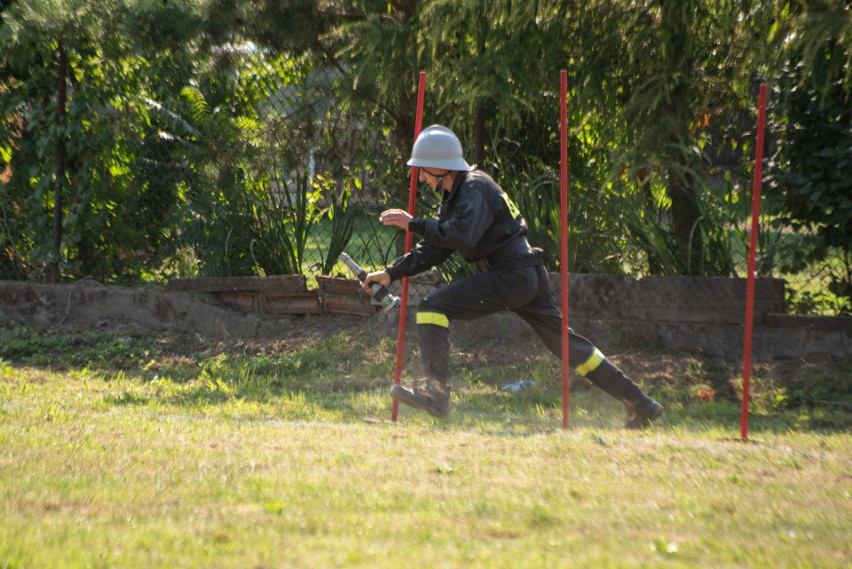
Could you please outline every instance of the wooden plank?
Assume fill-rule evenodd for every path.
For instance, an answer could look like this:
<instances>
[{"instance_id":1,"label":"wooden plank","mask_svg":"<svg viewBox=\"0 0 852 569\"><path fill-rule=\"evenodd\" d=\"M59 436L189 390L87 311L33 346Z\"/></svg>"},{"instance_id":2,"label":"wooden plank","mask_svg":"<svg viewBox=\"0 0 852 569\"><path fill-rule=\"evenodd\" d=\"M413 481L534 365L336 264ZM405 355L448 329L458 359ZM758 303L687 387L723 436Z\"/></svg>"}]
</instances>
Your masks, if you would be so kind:
<instances>
[{"instance_id":1,"label":"wooden plank","mask_svg":"<svg viewBox=\"0 0 852 569\"><path fill-rule=\"evenodd\" d=\"M350 279L345 279L322 276L317 276L316 279L320 292L351 294L356 294L363 291L358 280Z\"/></svg>"},{"instance_id":2,"label":"wooden plank","mask_svg":"<svg viewBox=\"0 0 852 569\"><path fill-rule=\"evenodd\" d=\"M246 292L242 291L232 292L224 291L226 292L220 292L218 295L226 305L242 312L259 312L257 297L257 294L253 292Z\"/></svg>"},{"instance_id":3,"label":"wooden plank","mask_svg":"<svg viewBox=\"0 0 852 569\"><path fill-rule=\"evenodd\" d=\"M298 292L307 291L305 275L274 275L263 277L218 277L191 279L174 279L169 281L169 288L176 291L191 292L251 291L275 291Z\"/></svg>"},{"instance_id":4,"label":"wooden plank","mask_svg":"<svg viewBox=\"0 0 852 569\"><path fill-rule=\"evenodd\" d=\"M228 306L241 311L263 314L319 314L323 311L316 291L307 291L296 293L279 294L260 291L222 291L217 293Z\"/></svg>"},{"instance_id":5,"label":"wooden plank","mask_svg":"<svg viewBox=\"0 0 852 569\"><path fill-rule=\"evenodd\" d=\"M270 314L320 314L324 311L317 291L308 291L297 295L291 294L281 295L283 294L260 293L262 305L265 311Z\"/></svg>"},{"instance_id":6,"label":"wooden plank","mask_svg":"<svg viewBox=\"0 0 852 569\"><path fill-rule=\"evenodd\" d=\"M363 290L357 280L333 278L332 277L316 276L323 308L326 313L334 313L367 316L374 316L378 309L371 303L371 299Z\"/></svg>"},{"instance_id":7,"label":"wooden plank","mask_svg":"<svg viewBox=\"0 0 852 569\"><path fill-rule=\"evenodd\" d=\"M332 313L365 316L374 316L377 312L377 307L371 304L369 298L365 295L361 297L353 295L335 294L329 294L324 296L322 300L324 311L327 313Z\"/></svg>"}]
</instances>

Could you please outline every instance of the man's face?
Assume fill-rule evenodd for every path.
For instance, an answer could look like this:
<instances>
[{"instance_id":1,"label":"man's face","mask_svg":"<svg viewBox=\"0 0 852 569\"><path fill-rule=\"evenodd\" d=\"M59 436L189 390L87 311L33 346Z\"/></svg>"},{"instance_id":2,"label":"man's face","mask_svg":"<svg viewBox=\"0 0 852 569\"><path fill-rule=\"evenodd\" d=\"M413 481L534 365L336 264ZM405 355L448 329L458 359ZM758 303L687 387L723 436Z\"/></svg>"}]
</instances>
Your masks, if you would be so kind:
<instances>
[{"instance_id":1,"label":"man's face","mask_svg":"<svg viewBox=\"0 0 852 569\"><path fill-rule=\"evenodd\" d=\"M429 168L419 168L419 181L426 183L434 190L438 189L439 184L443 186L443 178L451 171L447 170L437 170ZM442 187L441 189L446 189Z\"/></svg>"}]
</instances>

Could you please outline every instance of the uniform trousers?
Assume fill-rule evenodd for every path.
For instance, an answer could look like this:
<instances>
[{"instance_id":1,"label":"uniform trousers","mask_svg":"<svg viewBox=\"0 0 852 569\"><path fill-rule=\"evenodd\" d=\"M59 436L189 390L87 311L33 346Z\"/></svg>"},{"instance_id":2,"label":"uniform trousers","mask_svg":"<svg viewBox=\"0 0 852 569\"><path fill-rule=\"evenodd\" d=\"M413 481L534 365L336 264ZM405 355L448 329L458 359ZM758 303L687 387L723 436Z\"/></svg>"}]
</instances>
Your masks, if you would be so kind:
<instances>
[{"instance_id":1,"label":"uniform trousers","mask_svg":"<svg viewBox=\"0 0 852 569\"><path fill-rule=\"evenodd\" d=\"M529 324L548 349L560 359L562 355L562 315L553 293L548 275L543 264L519 268L490 270L462 278L434 291L421 301L416 318L421 358L427 377L448 386L450 377L449 354L449 323L454 320L471 320L506 310L513 312ZM639 400L643 395L641 390L590 341L569 328L569 361L575 370L610 395L624 402L631 403Z\"/></svg>"}]
</instances>

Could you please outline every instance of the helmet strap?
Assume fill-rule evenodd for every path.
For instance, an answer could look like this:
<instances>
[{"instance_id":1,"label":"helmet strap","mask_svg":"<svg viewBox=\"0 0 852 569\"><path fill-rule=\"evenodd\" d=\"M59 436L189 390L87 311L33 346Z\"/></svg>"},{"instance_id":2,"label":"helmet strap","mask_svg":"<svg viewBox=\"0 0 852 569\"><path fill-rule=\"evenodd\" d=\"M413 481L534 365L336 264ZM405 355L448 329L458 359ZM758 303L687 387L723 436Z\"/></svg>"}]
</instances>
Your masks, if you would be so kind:
<instances>
[{"instance_id":1,"label":"helmet strap","mask_svg":"<svg viewBox=\"0 0 852 569\"><path fill-rule=\"evenodd\" d=\"M437 180L436 189L443 190L442 185L443 178L448 174L435 175L428 171L424 168L421 169L428 175L436 179Z\"/></svg>"}]
</instances>

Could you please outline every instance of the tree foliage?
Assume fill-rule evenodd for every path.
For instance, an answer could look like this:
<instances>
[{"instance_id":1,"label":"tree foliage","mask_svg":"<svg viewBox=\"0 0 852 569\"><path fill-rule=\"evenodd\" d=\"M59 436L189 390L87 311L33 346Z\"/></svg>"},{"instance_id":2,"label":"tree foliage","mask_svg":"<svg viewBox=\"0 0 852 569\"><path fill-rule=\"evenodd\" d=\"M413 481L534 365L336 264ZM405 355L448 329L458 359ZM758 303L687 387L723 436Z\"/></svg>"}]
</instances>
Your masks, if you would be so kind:
<instances>
[{"instance_id":1,"label":"tree foliage","mask_svg":"<svg viewBox=\"0 0 852 569\"><path fill-rule=\"evenodd\" d=\"M776 255L783 271L793 273L817 264L825 264L830 276L829 291L846 300L840 311L852 312L852 180L849 175L852 164L852 53L852 18L840 2L825 1L804 8L796 4L786 5L792 16L776 35L778 70L774 75L779 110L770 124L770 130L776 142L767 175L769 185L768 200L773 216L773 225L780 232L791 232L799 238L780 241Z\"/></svg>"},{"instance_id":2,"label":"tree foliage","mask_svg":"<svg viewBox=\"0 0 852 569\"><path fill-rule=\"evenodd\" d=\"M35 0L4 3L0 12L0 114L0 271L6 277L43 278L50 261L61 261L65 277L88 275L114 281L169 274L168 260L190 250L203 274L250 274L304 270L301 202L279 199L321 193L315 215L331 215L327 208L368 179L380 203L406 203L404 159L412 144L418 70L428 71L425 124L443 122L460 134L470 160L490 171L525 208L534 242L545 247L550 266L558 265L559 141L558 70L569 71L571 270L595 272L730 275L738 271L735 253L747 241L742 231L750 182L757 82L769 81L774 89L767 198L778 226L801 233L799 253L787 252L784 268L796 271L838 249L846 253L847 276L833 284L841 294L849 280L849 186L842 173L850 156L850 10L841 0L708 1L704 0L495 0L368 0L296 0L289 2L234 0ZM57 53L68 57L68 98L65 116L57 111ZM61 259L52 248L51 228L57 203L62 222ZM306 183L307 159L322 164L324 178ZM60 147L66 166L58 168Z\"/></svg>"},{"instance_id":3,"label":"tree foliage","mask_svg":"<svg viewBox=\"0 0 852 569\"><path fill-rule=\"evenodd\" d=\"M168 221L186 164L180 164L180 139L169 135L165 124L173 119L160 103L172 95L181 77L189 78L193 58L174 47L187 44L198 32L199 17L189 3L180 11L159 8L158 3L111 0L61 2L38 0L14 5L4 13L2 41L5 51L3 71L10 87L2 94L3 114L7 119L0 139L9 158L11 179L2 187L4 218L16 218L16 227L3 227L7 264L13 261L22 276L37 277L53 253L46 238L53 202L64 193L63 244L63 271L69 275L88 275L100 278L128 278L154 267L168 236ZM59 41L67 54L69 70L67 106L62 122L57 124L56 63ZM61 140L67 151L67 168L62 172L54 170L52 156ZM156 45L149 56L140 55L143 49Z\"/></svg>"}]
</instances>

